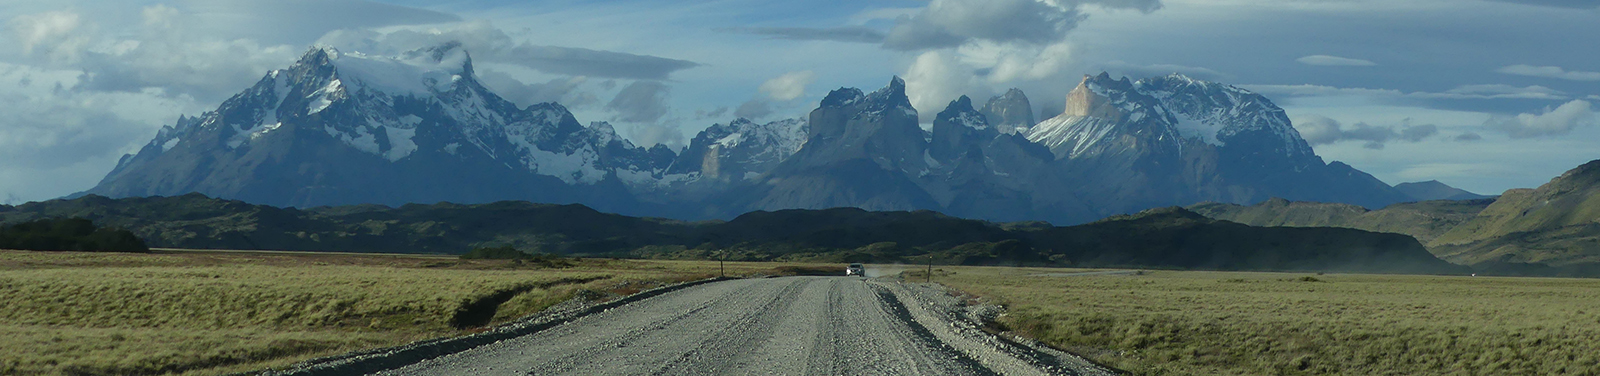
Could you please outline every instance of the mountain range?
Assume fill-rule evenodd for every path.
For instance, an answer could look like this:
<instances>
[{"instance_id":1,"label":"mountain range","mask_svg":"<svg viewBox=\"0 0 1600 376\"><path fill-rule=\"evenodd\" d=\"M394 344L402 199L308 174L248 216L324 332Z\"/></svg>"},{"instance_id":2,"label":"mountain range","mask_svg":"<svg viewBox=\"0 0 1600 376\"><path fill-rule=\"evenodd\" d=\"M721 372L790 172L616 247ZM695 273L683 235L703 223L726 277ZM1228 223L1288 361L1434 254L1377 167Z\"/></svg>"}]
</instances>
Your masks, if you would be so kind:
<instances>
[{"instance_id":1,"label":"mountain range","mask_svg":"<svg viewBox=\"0 0 1600 376\"><path fill-rule=\"evenodd\" d=\"M1035 124L1031 101L1015 88L978 106L965 96L952 100L924 130L899 78L871 93L849 87L831 91L806 117L762 123L739 119L706 128L681 149L635 146L603 121L583 125L562 105L548 102L520 108L485 88L474 74L471 57L459 44L451 43L386 57L314 47L289 68L271 71L250 88L224 101L217 109L166 127L137 153L125 156L99 184L83 193L113 197L174 196L193 192L265 205L305 208L347 204L480 203L508 200L585 205L605 212L684 219L732 218L751 211L851 207L873 210L932 210L960 217L1000 221L1042 220L1060 224L1081 223L1156 207L1212 202L1251 204L1272 198L1343 203L1372 208L1413 200L1411 196L1341 162L1327 162L1316 156L1280 108L1264 97L1233 86L1171 75L1133 81L1102 74L1084 77L1065 99L1066 112Z\"/></svg>"}]
</instances>

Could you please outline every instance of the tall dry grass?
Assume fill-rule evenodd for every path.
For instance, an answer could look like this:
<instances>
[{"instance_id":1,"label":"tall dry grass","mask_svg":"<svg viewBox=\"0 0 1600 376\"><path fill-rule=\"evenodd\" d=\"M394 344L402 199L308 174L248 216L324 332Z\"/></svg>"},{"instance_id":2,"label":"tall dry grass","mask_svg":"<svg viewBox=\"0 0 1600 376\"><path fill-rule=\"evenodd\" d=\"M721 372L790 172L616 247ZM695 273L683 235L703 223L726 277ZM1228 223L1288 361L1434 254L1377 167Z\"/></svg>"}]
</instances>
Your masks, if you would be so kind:
<instances>
[{"instance_id":1,"label":"tall dry grass","mask_svg":"<svg viewBox=\"0 0 1600 376\"><path fill-rule=\"evenodd\" d=\"M514 296L495 307L490 325L514 320L570 298L580 289L615 295L717 274L715 262L585 260L570 268L552 269L495 260L461 260L443 257L375 255L329 255L282 253L185 253L140 255L0 251L0 368L0 375L60 375L216 374L283 365L308 358L470 332L477 329L457 327L457 318L469 304L511 290ZM730 274L770 273L773 264L729 263Z\"/></svg>"},{"instance_id":2,"label":"tall dry grass","mask_svg":"<svg viewBox=\"0 0 1600 376\"><path fill-rule=\"evenodd\" d=\"M996 268L955 268L956 274L941 277L940 282L1010 307L999 323L1019 332L1140 375L1600 375L1600 280L1373 275L1335 275L1158 271L1140 275L1046 277L1029 275L1062 271L1049 269Z\"/></svg>"}]
</instances>

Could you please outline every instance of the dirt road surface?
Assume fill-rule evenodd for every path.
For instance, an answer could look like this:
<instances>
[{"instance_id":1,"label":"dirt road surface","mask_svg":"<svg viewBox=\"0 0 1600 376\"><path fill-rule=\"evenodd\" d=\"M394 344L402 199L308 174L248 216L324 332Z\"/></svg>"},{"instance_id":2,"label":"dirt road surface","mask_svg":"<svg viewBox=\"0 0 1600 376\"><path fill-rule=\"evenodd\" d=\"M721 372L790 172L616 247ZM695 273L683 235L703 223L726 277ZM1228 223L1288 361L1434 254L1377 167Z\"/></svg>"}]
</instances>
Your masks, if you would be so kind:
<instances>
[{"instance_id":1,"label":"dirt road surface","mask_svg":"<svg viewBox=\"0 0 1600 376\"><path fill-rule=\"evenodd\" d=\"M594 314L545 330L379 373L383 375L947 375L1109 375L1114 374L1074 356L1038 346L1019 345L983 332L971 321L964 318L960 301L936 287L844 277L788 277L723 281L685 288Z\"/></svg>"}]
</instances>

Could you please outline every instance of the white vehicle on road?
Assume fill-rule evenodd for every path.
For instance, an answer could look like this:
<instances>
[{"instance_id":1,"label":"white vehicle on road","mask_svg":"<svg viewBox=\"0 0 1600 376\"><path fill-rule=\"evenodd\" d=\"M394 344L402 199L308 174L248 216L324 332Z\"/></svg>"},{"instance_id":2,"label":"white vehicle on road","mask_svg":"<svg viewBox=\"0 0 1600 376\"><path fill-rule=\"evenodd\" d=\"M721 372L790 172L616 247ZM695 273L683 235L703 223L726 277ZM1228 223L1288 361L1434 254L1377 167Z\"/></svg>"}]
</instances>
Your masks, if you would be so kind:
<instances>
[{"instance_id":1,"label":"white vehicle on road","mask_svg":"<svg viewBox=\"0 0 1600 376\"><path fill-rule=\"evenodd\" d=\"M845 276L864 276L864 268L863 264L859 263L851 263L846 269Z\"/></svg>"}]
</instances>

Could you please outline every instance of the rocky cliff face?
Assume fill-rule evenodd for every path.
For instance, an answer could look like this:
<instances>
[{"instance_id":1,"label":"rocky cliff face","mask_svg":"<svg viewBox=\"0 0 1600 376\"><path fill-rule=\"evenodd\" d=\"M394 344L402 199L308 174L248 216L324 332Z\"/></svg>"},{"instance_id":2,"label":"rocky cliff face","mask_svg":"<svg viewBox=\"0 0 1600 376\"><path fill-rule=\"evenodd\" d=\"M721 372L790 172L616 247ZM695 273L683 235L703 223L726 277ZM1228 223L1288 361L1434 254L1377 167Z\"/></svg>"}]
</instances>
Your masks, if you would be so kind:
<instances>
[{"instance_id":1,"label":"rocky cliff face","mask_svg":"<svg viewBox=\"0 0 1600 376\"><path fill-rule=\"evenodd\" d=\"M1036 123L1031 104L1023 91L1019 89L1013 88L1001 95L992 98L980 109L986 119L998 132L1010 134L1025 131Z\"/></svg>"},{"instance_id":2,"label":"rocky cliff face","mask_svg":"<svg viewBox=\"0 0 1600 376\"><path fill-rule=\"evenodd\" d=\"M849 87L830 92L810 114L807 140L798 152L778 165L770 174L760 177L760 181L734 188L725 210L730 214L753 210L772 210L798 208L815 209L834 207L858 207L871 210L893 210L940 209L927 193L910 179L929 171L927 138L917 122L917 112L909 103L902 80L895 76L887 86L868 94Z\"/></svg>"}]
</instances>

